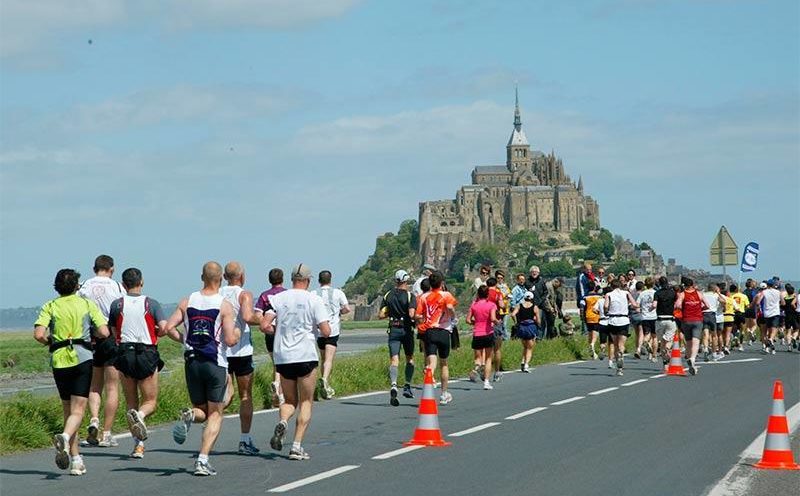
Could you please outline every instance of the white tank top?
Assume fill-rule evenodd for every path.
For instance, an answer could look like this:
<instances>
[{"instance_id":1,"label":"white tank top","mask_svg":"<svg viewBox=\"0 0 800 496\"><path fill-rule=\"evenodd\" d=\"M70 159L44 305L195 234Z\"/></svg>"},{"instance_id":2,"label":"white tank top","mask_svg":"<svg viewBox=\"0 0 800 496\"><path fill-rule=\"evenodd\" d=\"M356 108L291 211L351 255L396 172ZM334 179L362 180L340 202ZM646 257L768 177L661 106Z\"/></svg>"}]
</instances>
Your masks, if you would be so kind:
<instances>
[{"instance_id":1,"label":"white tank top","mask_svg":"<svg viewBox=\"0 0 800 496\"><path fill-rule=\"evenodd\" d=\"M244 357L253 355L253 349L249 325L245 322L241 312L239 297L244 290L239 286L225 286L220 288L220 294L233 306L236 317L235 326L240 329L241 333L240 341L235 345L227 349L226 357Z\"/></svg>"},{"instance_id":2,"label":"white tank top","mask_svg":"<svg viewBox=\"0 0 800 496\"><path fill-rule=\"evenodd\" d=\"M155 320L150 310L146 295L135 296L126 296L123 297L123 304L121 313L120 340L121 343L141 343L149 345L157 345L156 324Z\"/></svg>"},{"instance_id":3,"label":"white tank top","mask_svg":"<svg viewBox=\"0 0 800 496\"><path fill-rule=\"evenodd\" d=\"M763 291L763 298L764 304L763 309L763 314L766 319L780 315L780 291L773 288L768 288Z\"/></svg>"},{"instance_id":4,"label":"white tank top","mask_svg":"<svg viewBox=\"0 0 800 496\"><path fill-rule=\"evenodd\" d=\"M620 326L629 325L630 321L628 315L628 301L627 293L620 289L616 289L608 294L609 300L609 308L608 313L609 321L609 325L614 326Z\"/></svg>"},{"instance_id":5,"label":"white tank top","mask_svg":"<svg viewBox=\"0 0 800 496\"><path fill-rule=\"evenodd\" d=\"M227 368L227 347L222 339L222 329L220 311L224 299L221 294L204 295L199 292L195 292L190 295L184 322L185 333L184 338L184 346L185 350L191 350L222 367Z\"/></svg>"}]
</instances>

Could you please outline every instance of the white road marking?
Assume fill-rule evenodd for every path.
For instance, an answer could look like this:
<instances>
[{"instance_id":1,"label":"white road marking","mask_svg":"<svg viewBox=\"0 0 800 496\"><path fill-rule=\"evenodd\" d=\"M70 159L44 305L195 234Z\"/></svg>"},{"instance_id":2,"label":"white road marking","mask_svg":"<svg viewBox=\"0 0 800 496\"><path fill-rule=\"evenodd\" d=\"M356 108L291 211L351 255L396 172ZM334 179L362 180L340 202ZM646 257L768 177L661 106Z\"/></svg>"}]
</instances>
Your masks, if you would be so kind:
<instances>
[{"instance_id":1,"label":"white road marking","mask_svg":"<svg viewBox=\"0 0 800 496\"><path fill-rule=\"evenodd\" d=\"M489 423L482 424L465 430L450 434L449 436L454 437L460 437L466 435L486 429L495 426L500 425L500 422L487 422Z\"/></svg>"},{"instance_id":2,"label":"white road marking","mask_svg":"<svg viewBox=\"0 0 800 496\"><path fill-rule=\"evenodd\" d=\"M723 360L708 362L707 365L722 364L740 363L753 362L764 360L761 358L748 358L746 359L724 360Z\"/></svg>"},{"instance_id":3,"label":"white road marking","mask_svg":"<svg viewBox=\"0 0 800 496\"><path fill-rule=\"evenodd\" d=\"M651 379L655 379L659 378L664 377L667 375L663 373L661 374L655 375L650 377Z\"/></svg>"},{"instance_id":4,"label":"white road marking","mask_svg":"<svg viewBox=\"0 0 800 496\"><path fill-rule=\"evenodd\" d=\"M755 470L749 464L748 460L757 460L761 457L767 430L763 430L740 455L740 459L718 483L708 492L708 496L734 496L748 493L752 478L755 474ZM800 403L797 403L786 412L787 419L790 433L795 431L800 425Z\"/></svg>"},{"instance_id":5,"label":"white road marking","mask_svg":"<svg viewBox=\"0 0 800 496\"><path fill-rule=\"evenodd\" d=\"M374 460L384 460L392 458L399 455L419 449L424 447L421 445L412 445L381 454L375 456L371 458Z\"/></svg>"},{"instance_id":6,"label":"white road marking","mask_svg":"<svg viewBox=\"0 0 800 496\"><path fill-rule=\"evenodd\" d=\"M647 381L649 379L640 379L638 380L633 381L626 383L620 385L624 387L631 386L642 383Z\"/></svg>"},{"instance_id":7,"label":"white road marking","mask_svg":"<svg viewBox=\"0 0 800 496\"><path fill-rule=\"evenodd\" d=\"M268 492L279 493L285 492L322 480L359 468L359 465L346 465L334 469L287 484L273 488L268 490Z\"/></svg>"},{"instance_id":8,"label":"white road marking","mask_svg":"<svg viewBox=\"0 0 800 496\"><path fill-rule=\"evenodd\" d=\"M619 388L617 387L611 387L599 390L588 393L588 395L599 395L616 390Z\"/></svg>"},{"instance_id":9,"label":"white road marking","mask_svg":"<svg viewBox=\"0 0 800 496\"><path fill-rule=\"evenodd\" d=\"M585 396L577 396L563 400L551 403L551 405L556 406L558 406L570 403L585 398Z\"/></svg>"},{"instance_id":10,"label":"white road marking","mask_svg":"<svg viewBox=\"0 0 800 496\"><path fill-rule=\"evenodd\" d=\"M565 362L558 364L561 365L569 365L583 363L586 361L584 360L577 360L575 361Z\"/></svg>"},{"instance_id":11,"label":"white road marking","mask_svg":"<svg viewBox=\"0 0 800 496\"><path fill-rule=\"evenodd\" d=\"M384 394L388 394L388 391L373 391L375 392L362 393L338 398L339 400L354 399L367 397L379 395Z\"/></svg>"},{"instance_id":12,"label":"white road marking","mask_svg":"<svg viewBox=\"0 0 800 496\"><path fill-rule=\"evenodd\" d=\"M516 420L523 417L537 413L541 411L547 410L547 407L538 407L531 409L506 417L505 420Z\"/></svg>"}]
</instances>

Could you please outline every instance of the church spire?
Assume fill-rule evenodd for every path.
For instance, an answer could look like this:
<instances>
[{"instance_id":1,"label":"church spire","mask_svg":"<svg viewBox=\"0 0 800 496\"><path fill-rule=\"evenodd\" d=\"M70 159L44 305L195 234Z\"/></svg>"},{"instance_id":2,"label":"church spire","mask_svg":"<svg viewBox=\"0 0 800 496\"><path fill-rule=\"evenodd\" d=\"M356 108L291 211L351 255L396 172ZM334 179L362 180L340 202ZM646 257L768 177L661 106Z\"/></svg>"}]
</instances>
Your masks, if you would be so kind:
<instances>
[{"instance_id":1,"label":"church spire","mask_svg":"<svg viewBox=\"0 0 800 496\"><path fill-rule=\"evenodd\" d=\"M519 107L518 88L515 84L515 101L514 124L514 129L512 130L512 134L506 147L517 146L521 146L528 147L529 145L527 138L522 128L520 109ZM523 157L527 157L527 152L525 152ZM516 153L522 153L521 151Z\"/></svg>"},{"instance_id":2,"label":"church spire","mask_svg":"<svg viewBox=\"0 0 800 496\"><path fill-rule=\"evenodd\" d=\"M514 123L514 127L516 131L520 131L522 125L521 121L521 117L519 108L518 87L515 83L515 104Z\"/></svg>"},{"instance_id":3,"label":"church spire","mask_svg":"<svg viewBox=\"0 0 800 496\"><path fill-rule=\"evenodd\" d=\"M583 191L583 185L582 176L583 175L579 176L579 182L578 180L577 190L582 193Z\"/></svg>"}]
</instances>

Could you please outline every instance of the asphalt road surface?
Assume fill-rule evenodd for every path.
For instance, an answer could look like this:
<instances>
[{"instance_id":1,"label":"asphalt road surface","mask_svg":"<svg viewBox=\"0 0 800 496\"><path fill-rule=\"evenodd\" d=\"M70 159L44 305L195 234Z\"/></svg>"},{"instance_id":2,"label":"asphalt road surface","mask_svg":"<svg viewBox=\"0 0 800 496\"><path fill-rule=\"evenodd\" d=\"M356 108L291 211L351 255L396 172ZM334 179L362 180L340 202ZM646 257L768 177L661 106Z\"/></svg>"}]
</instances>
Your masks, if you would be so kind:
<instances>
[{"instance_id":1,"label":"asphalt road surface","mask_svg":"<svg viewBox=\"0 0 800 496\"><path fill-rule=\"evenodd\" d=\"M507 374L490 392L464 380L452 384L453 403L439 408L440 426L451 447L402 450L417 424L417 400L402 399L400 407L389 407L387 393L376 393L318 403L304 445L312 460L301 462L288 460L288 446L280 454L265 446L276 421L276 412L268 411L255 415L253 433L262 452L257 458L236 455L239 433L238 418L227 418L211 462L220 473L214 478L192 477L191 471L199 442L200 426L194 426L185 445L175 445L167 426L153 431L144 460L128 459L132 440L123 438L119 448L83 450L89 474L74 478L55 468L52 449L2 458L0 474L3 495L75 494L90 495L195 494L251 494L280 491L300 495L424 494L561 495L708 495L726 475L741 463L741 454L764 429L771 410L773 380L783 379L787 409L800 402L800 354L781 352L773 357L747 350L712 364L703 364L697 377L663 377L658 367L646 361L626 360L625 377L614 377L601 360L540 367L529 374ZM755 487L798 487L798 473L756 471L750 467ZM290 422L288 441L294 429Z\"/></svg>"}]
</instances>

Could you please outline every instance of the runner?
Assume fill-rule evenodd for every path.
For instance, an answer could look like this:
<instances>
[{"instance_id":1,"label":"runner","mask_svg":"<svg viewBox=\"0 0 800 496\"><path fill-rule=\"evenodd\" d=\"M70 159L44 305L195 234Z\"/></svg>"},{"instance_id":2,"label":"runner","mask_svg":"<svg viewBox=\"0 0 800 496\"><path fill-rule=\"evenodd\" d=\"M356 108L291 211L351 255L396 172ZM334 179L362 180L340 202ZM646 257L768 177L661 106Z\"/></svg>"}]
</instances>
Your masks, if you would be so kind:
<instances>
[{"instance_id":1,"label":"runner","mask_svg":"<svg viewBox=\"0 0 800 496\"><path fill-rule=\"evenodd\" d=\"M638 305L629 292L622 289L620 279L611 282L612 291L604 297L604 311L608 316L608 332L613 337L616 356L616 360L617 376L623 376L625 343L628 336L630 327L629 308L638 309Z\"/></svg>"},{"instance_id":2,"label":"runner","mask_svg":"<svg viewBox=\"0 0 800 496\"><path fill-rule=\"evenodd\" d=\"M756 313L756 309L754 304L755 298L758 294L758 290L756 286L756 282L752 279L748 278L745 284L744 294L747 298L748 304L744 313L745 321L745 326L747 333L747 337L743 336L743 341L745 339L749 340L750 347L755 343L755 331L757 327Z\"/></svg>"},{"instance_id":3,"label":"runner","mask_svg":"<svg viewBox=\"0 0 800 496\"><path fill-rule=\"evenodd\" d=\"M256 310L262 314L270 307L269 300L270 296L280 293L286 290L283 286L283 280L284 274L282 269L278 268L272 268L268 274L268 280L272 287L268 290L261 293L255 305ZM279 407L284 401L284 397L281 387L280 375L274 364L273 352L274 348L274 333L264 333L267 352L273 363L273 380L270 385L271 387L271 399L272 407Z\"/></svg>"},{"instance_id":4,"label":"runner","mask_svg":"<svg viewBox=\"0 0 800 496\"><path fill-rule=\"evenodd\" d=\"M765 331L765 343L766 347L764 353L776 354L775 344L775 340L780 317L780 307L781 293L775 288L776 282L773 278L766 282L767 288L757 295L754 303L756 307L763 304L763 315Z\"/></svg>"},{"instance_id":5,"label":"runner","mask_svg":"<svg viewBox=\"0 0 800 496\"><path fill-rule=\"evenodd\" d=\"M580 319L582 324L581 333L588 333L588 326L586 325L585 314L586 309L585 298L590 293L589 284L591 282L595 282L595 277L592 271L592 264L589 262L584 262L582 271L576 279L576 302L579 312Z\"/></svg>"},{"instance_id":6,"label":"runner","mask_svg":"<svg viewBox=\"0 0 800 496\"><path fill-rule=\"evenodd\" d=\"M656 332L656 328L657 314L655 302L655 291L653 288L654 282L652 277L646 277L643 284L644 289L639 292L636 301L640 308L641 324L645 346L648 350L649 358L650 362L656 362L656 355L658 347L658 338Z\"/></svg>"},{"instance_id":7,"label":"runner","mask_svg":"<svg viewBox=\"0 0 800 496\"><path fill-rule=\"evenodd\" d=\"M235 346L240 339L241 331L236 326L236 317L233 307L220 293L222 278L222 268L217 262L209 261L203 267L201 277L203 288L180 301L175 311L167 321L166 332L174 341L183 342L185 362L184 367L187 388L192 407L181 409L179 420L172 430L173 440L180 445L184 443L192 423L205 423L199 453L194 465L194 476L212 476L218 474L209 461L209 455L221 430L223 410L227 400L228 371L227 348ZM184 333L177 331L176 327L183 323Z\"/></svg>"},{"instance_id":8,"label":"runner","mask_svg":"<svg viewBox=\"0 0 800 496\"><path fill-rule=\"evenodd\" d=\"M734 284L730 284L730 298L733 300L734 308L733 334L736 340L738 351L743 351L743 345L745 338L745 324L747 320L746 316L750 305L750 301L746 295L738 290L738 286Z\"/></svg>"},{"instance_id":9,"label":"runner","mask_svg":"<svg viewBox=\"0 0 800 496\"><path fill-rule=\"evenodd\" d=\"M523 348L523 353L521 367L522 373L530 373L530 363L538 334L538 324L540 320L540 315L539 310L534 303L534 296L532 292L526 292L521 303L512 309L512 317L515 321L517 329L516 336L522 340Z\"/></svg>"},{"instance_id":10,"label":"runner","mask_svg":"<svg viewBox=\"0 0 800 496\"><path fill-rule=\"evenodd\" d=\"M502 358L502 349L503 341L508 340L509 337L503 321L498 317L493 323L493 329L495 341L494 346L494 354L493 361L495 365L495 370L492 381L497 382L502 378L503 369ZM507 300L504 300L502 293L497 288L497 280L491 277L487 280L488 296L488 300L496 305L498 316L504 311L503 315L508 314ZM488 379L487 375L484 379Z\"/></svg>"},{"instance_id":11,"label":"runner","mask_svg":"<svg viewBox=\"0 0 800 496\"><path fill-rule=\"evenodd\" d=\"M407 286L411 276L404 270L396 270L395 275L395 281L396 287L383 295L382 306L378 316L382 319L389 319L388 331L388 345L390 357L389 373L390 383L390 405L399 406L397 384L400 350L402 346L405 356L405 367L404 371L405 381L403 388L403 396L407 398L413 398L413 393L411 387L414 371L414 339L413 324L416 307L416 299Z\"/></svg>"},{"instance_id":12,"label":"runner","mask_svg":"<svg viewBox=\"0 0 800 496\"><path fill-rule=\"evenodd\" d=\"M239 398L240 438L238 446L238 453L245 455L257 455L260 451L254 444L250 431L253 414L252 385L254 368L253 363L253 348L251 331L249 325L259 325L261 316L255 311L252 292L243 289L245 282L245 269L239 262L232 261L225 264L224 275L227 285L220 288L220 293L232 306L236 322L236 326L242 334L236 346L228 347L226 353L228 361L228 382L226 408L233 399L233 380L235 376Z\"/></svg>"},{"instance_id":13,"label":"runner","mask_svg":"<svg viewBox=\"0 0 800 496\"><path fill-rule=\"evenodd\" d=\"M111 433L119 402L119 374L113 363L117 352L114 338L100 339L93 337L93 358L92 381L89 397L90 420L86 442L90 445L104 447L117 447L118 443ZM94 302L98 307L107 321L111 303L125 294L123 287L111 278L114 272L114 259L107 255L99 255L95 260L93 269L95 276L84 282L78 291L79 295ZM101 396L105 386L105 401L103 405L102 437L100 431L99 413L101 404Z\"/></svg>"},{"instance_id":14,"label":"runner","mask_svg":"<svg viewBox=\"0 0 800 496\"><path fill-rule=\"evenodd\" d=\"M311 419L317 370L319 362L315 342L317 330L322 337L330 337L331 329L328 319L330 315L322 298L308 291L312 272L309 267L301 263L291 271L292 289L270 296L270 306L262 318L261 327L262 332L275 334L274 356L276 365L281 376L282 387L286 400L279 408L279 420L269 444L274 450L281 451L289 419L297 412L294 439L289 454L289 460L308 460L311 456L302 448L302 441ZM273 325L277 321L277 328Z\"/></svg>"},{"instance_id":15,"label":"runner","mask_svg":"<svg viewBox=\"0 0 800 496\"><path fill-rule=\"evenodd\" d=\"M498 313L498 318L502 321L505 333L506 339L508 339L508 321L510 317L510 313L511 307L510 303L511 299L511 290L506 282L505 276L505 272L501 270L496 270L494 276L497 281L496 287L501 296L501 304Z\"/></svg>"},{"instance_id":16,"label":"runner","mask_svg":"<svg viewBox=\"0 0 800 496\"><path fill-rule=\"evenodd\" d=\"M418 298L415 318L419 324L418 331L422 335L425 348L426 367L435 372L437 364L437 355L440 361L440 371L442 392L440 396L440 405L449 404L452 400L452 394L448 391L449 369L447 360L450 352L450 336L455 318L455 308L457 301L450 293L441 289L444 277L440 271L434 271L429 278L431 291Z\"/></svg>"},{"instance_id":17,"label":"runner","mask_svg":"<svg viewBox=\"0 0 800 496\"><path fill-rule=\"evenodd\" d=\"M105 318L95 303L76 295L79 285L80 274L71 269L60 269L55 277L54 288L60 296L43 304L34 326L34 339L45 346L49 346L51 367L62 405L64 422L63 432L54 436L53 443L56 451L55 460L57 467L63 470L69 469L70 474L78 476L86 473L86 468L78 449L78 432L87 404L92 376L91 323L95 334L101 339L110 336Z\"/></svg>"},{"instance_id":18,"label":"runner","mask_svg":"<svg viewBox=\"0 0 800 496\"><path fill-rule=\"evenodd\" d=\"M612 288L608 285L603 291L604 295L595 303L594 309L598 316L598 331L600 342L600 360L608 358L608 368L613 369L615 365L612 357L615 355L614 350L614 343L608 329L609 319L604 307L604 299L607 294L611 292Z\"/></svg>"},{"instance_id":19,"label":"runner","mask_svg":"<svg viewBox=\"0 0 800 496\"><path fill-rule=\"evenodd\" d=\"M422 274L415 282L413 286L412 291L416 298L426 292L422 286L423 281L427 280L432 273L436 268L432 265L426 263L423 267Z\"/></svg>"},{"instance_id":20,"label":"runner","mask_svg":"<svg viewBox=\"0 0 800 496\"><path fill-rule=\"evenodd\" d=\"M681 282L684 290L678 294L675 303L675 308L681 310L681 328L686 340L687 353L688 357L687 361L690 374L694 376L698 372L695 364L698 351L703 330L703 312L708 308L705 300L695 288L693 279L686 277L682 277Z\"/></svg>"},{"instance_id":21,"label":"runner","mask_svg":"<svg viewBox=\"0 0 800 496\"><path fill-rule=\"evenodd\" d=\"M319 273L318 278L320 288L312 292L322 298L329 315L330 336L316 338L322 357L322 376L318 380L319 395L324 399L330 399L335 395L335 391L330 385L330 376L340 334L341 316L350 312L351 310L344 292L331 286L332 275L330 271L324 270Z\"/></svg>"},{"instance_id":22,"label":"runner","mask_svg":"<svg viewBox=\"0 0 800 496\"><path fill-rule=\"evenodd\" d=\"M158 373L163 367L164 363L161 359L157 348L158 336L165 336L166 316L159 302L142 294L144 282L141 271L136 268L128 268L122 274L122 283L127 295L115 300L111 305L109 316L109 330L117 341L118 351L115 366L121 375L123 390L127 407L126 418L133 440L134 446L130 458L143 459L145 450L144 442L148 437L148 430L144 420L156 410L158 394Z\"/></svg>"},{"instance_id":23,"label":"runner","mask_svg":"<svg viewBox=\"0 0 800 496\"><path fill-rule=\"evenodd\" d=\"M723 306L723 316L722 353L726 356L730 355L731 340L734 323L736 303L731 296L731 293L725 285L721 283L720 287L721 293L725 298L725 302Z\"/></svg>"},{"instance_id":24,"label":"runner","mask_svg":"<svg viewBox=\"0 0 800 496\"><path fill-rule=\"evenodd\" d=\"M642 323L643 319L640 305L639 309L629 308L629 314L631 325L635 333L635 340L636 348L634 354L634 358L641 359L642 350L647 344L644 337L644 331ZM644 284L640 281L636 281L631 289L631 287L629 283L627 290L634 301L637 301L640 293L644 290Z\"/></svg>"},{"instance_id":25,"label":"runner","mask_svg":"<svg viewBox=\"0 0 800 496\"><path fill-rule=\"evenodd\" d=\"M720 338L723 331L723 307L725 303L725 297L721 295L720 290L718 285L714 283L708 283L707 291L702 294L705 301L706 307L703 313L703 336L702 340L704 359L707 362L712 359L716 361L723 357L722 348L720 342Z\"/></svg>"},{"instance_id":26,"label":"runner","mask_svg":"<svg viewBox=\"0 0 800 496\"><path fill-rule=\"evenodd\" d=\"M800 309L800 298L797 297L796 290L792 284L788 283L785 286L785 292L782 303L785 314L785 329L790 342L787 351L791 352L796 349L800 352L800 342L797 341L800 336L800 312L797 311Z\"/></svg>"},{"instance_id":27,"label":"runner","mask_svg":"<svg viewBox=\"0 0 800 496\"><path fill-rule=\"evenodd\" d=\"M654 308L656 313L655 332L659 341L662 359L665 369L669 362L671 345L674 339L674 335L677 330L674 314L676 308L675 303L677 298L677 294L675 290L669 283L665 276L661 276L658 281L659 289L654 293L651 308Z\"/></svg>"},{"instance_id":28,"label":"runner","mask_svg":"<svg viewBox=\"0 0 800 496\"><path fill-rule=\"evenodd\" d=\"M602 300L603 298L599 291L599 286L594 281L590 281L588 287L588 292L583 301L585 306L584 315L587 328L590 352L594 361L599 358L595 350L595 346L599 333L599 327L600 315L596 308L597 302Z\"/></svg>"},{"instance_id":29,"label":"runner","mask_svg":"<svg viewBox=\"0 0 800 496\"><path fill-rule=\"evenodd\" d=\"M468 324L473 325L472 349L478 353L478 358L483 368L483 390L493 390L489 377L492 373L492 361L497 339L494 328L498 318L497 314L498 310L496 303L489 299L489 287L484 285L479 287L475 301L470 306L466 320Z\"/></svg>"}]
</instances>

